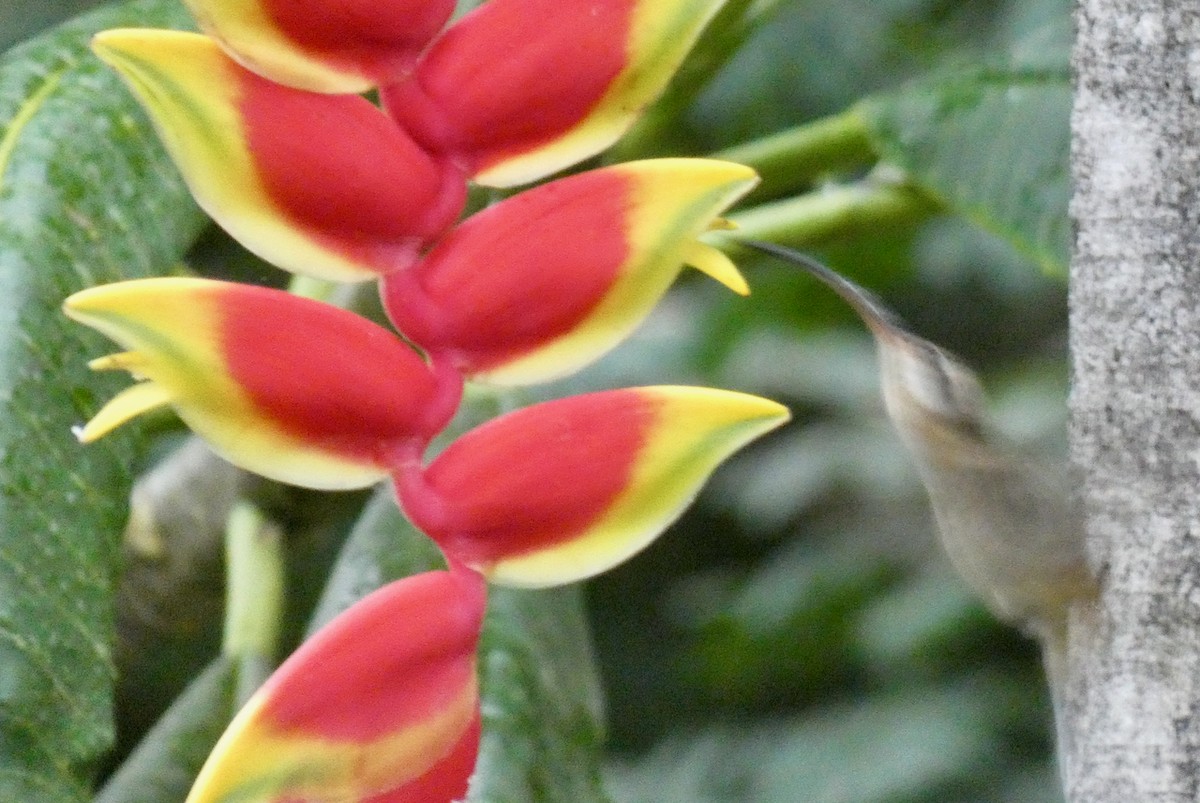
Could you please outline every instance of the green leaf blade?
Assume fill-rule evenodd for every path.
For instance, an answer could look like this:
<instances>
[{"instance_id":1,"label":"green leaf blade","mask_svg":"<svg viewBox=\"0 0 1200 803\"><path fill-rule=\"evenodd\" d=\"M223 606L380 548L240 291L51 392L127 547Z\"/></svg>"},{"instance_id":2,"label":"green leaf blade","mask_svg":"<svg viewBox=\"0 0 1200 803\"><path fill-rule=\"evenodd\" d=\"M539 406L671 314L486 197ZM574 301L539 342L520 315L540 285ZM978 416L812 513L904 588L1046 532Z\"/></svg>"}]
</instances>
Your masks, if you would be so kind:
<instances>
[{"instance_id":1,"label":"green leaf blade","mask_svg":"<svg viewBox=\"0 0 1200 803\"><path fill-rule=\"evenodd\" d=\"M177 803L185 798L206 758L223 731L228 714L234 710L239 675L237 659L223 655L213 660L176 700L95 798L94 803Z\"/></svg>"},{"instance_id":2,"label":"green leaf blade","mask_svg":"<svg viewBox=\"0 0 1200 803\"><path fill-rule=\"evenodd\" d=\"M600 779L603 737L601 695L579 586L540 590L492 589L481 647L483 733L478 764L467 803L610 803Z\"/></svg>"},{"instance_id":3,"label":"green leaf blade","mask_svg":"<svg viewBox=\"0 0 1200 803\"><path fill-rule=\"evenodd\" d=\"M127 435L84 448L75 443L69 428L87 418L121 384L118 378L89 376L86 358L105 352L101 340L62 319L58 309L65 295L92 284L161 272L179 259L204 222L135 105L116 79L91 56L86 43L95 30L122 25L182 25L188 22L175 2L141 0L87 16L8 52L0 62L0 299L0 505L0 786L0 800L87 800L91 772L112 741L112 599L121 529L137 444Z\"/></svg>"},{"instance_id":4,"label":"green leaf blade","mask_svg":"<svg viewBox=\"0 0 1200 803\"><path fill-rule=\"evenodd\" d=\"M921 82L899 91L869 99L858 106L867 122L874 145L885 161L905 169L912 181L953 211L1000 236L1035 261L1048 273L1065 277L1071 233L1067 209L1070 193L1069 165L1071 89L1064 47L1059 68L1054 67L1055 59L1041 53L1041 63L979 69Z\"/></svg>"}]
</instances>

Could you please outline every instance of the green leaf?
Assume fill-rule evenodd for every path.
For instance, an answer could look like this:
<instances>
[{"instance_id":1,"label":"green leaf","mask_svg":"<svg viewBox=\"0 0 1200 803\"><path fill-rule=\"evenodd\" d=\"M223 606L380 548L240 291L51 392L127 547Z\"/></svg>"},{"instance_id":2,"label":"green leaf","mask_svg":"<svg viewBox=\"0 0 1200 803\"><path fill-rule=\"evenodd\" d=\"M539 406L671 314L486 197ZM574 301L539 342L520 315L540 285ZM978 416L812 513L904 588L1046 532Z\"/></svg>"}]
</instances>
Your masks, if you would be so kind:
<instances>
[{"instance_id":1,"label":"green leaf","mask_svg":"<svg viewBox=\"0 0 1200 803\"><path fill-rule=\"evenodd\" d=\"M0 62L0 295L5 303L0 309L0 800L52 800L57 803L85 799L92 767L112 743L111 610L118 543L137 446L124 435L85 449L75 443L69 428L87 418L121 383L115 378L90 377L85 360L105 352L100 339L69 323L57 311L63 298L77 289L102 282L159 272L177 261L203 221L127 92L88 54L86 42L96 29L131 24L179 25L187 22L175 1L145 0L98 12L11 51Z\"/></svg>"},{"instance_id":2,"label":"green leaf","mask_svg":"<svg viewBox=\"0 0 1200 803\"><path fill-rule=\"evenodd\" d=\"M927 0L877 0L852 6L820 0L788 0L753 35L703 93L693 111L690 128L711 148L725 147L813 119L838 113L868 93L887 91L950 60L975 59L982 50L999 46L1011 36L1009 17L1024 0L987 0L983 2L931 2ZM1062 18L1069 18L1069 6L1060 0L1031 0L1041 5L1063 4Z\"/></svg>"},{"instance_id":3,"label":"green leaf","mask_svg":"<svg viewBox=\"0 0 1200 803\"><path fill-rule=\"evenodd\" d=\"M177 803L185 798L206 758L224 729L229 713L235 709L235 691L238 684L238 658L222 655L216 659L198 676L160 719L96 797L94 803Z\"/></svg>"},{"instance_id":4,"label":"green leaf","mask_svg":"<svg viewBox=\"0 0 1200 803\"><path fill-rule=\"evenodd\" d=\"M599 695L580 592L576 587L537 592L502 589L489 590L489 608L481 644L483 735L479 762L468 799L477 803L607 803L599 782L602 740ZM433 543L406 521L397 508L390 488L381 489L373 498L348 539L314 617L314 630L364 595L389 581L445 565Z\"/></svg>"},{"instance_id":5,"label":"green leaf","mask_svg":"<svg viewBox=\"0 0 1200 803\"><path fill-rule=\"evenodd\" d=\"M8 0L0 6L0 52L36 34L37 32L101 4L100 0Z\"/></svg>"},{"instance_id":6,"label":"green leaf","mask_svg":"<svg viewBox=\"0 0 1200 803\"><path fill-rule=\"evenodd\" d=\"M478 765L467 803L608 803L600 781L601 748L603 739L600 690L579 586L534 591L496 588L491 592L481 647L483 734Z\"/></svg>"},{"instance_id":7,"label":"green leaf","mask_svg":"<svg viewBox=\"0 0 1200 803\"><path fill-rule=\"evenodd\" d=\"M915 183L954 212L1001 236L1048 272L1065 277L1069 255L1070 231L1067 206L1070 195L1069 159L1071 90L1068 66L1069 39L1051 33L1040 48L1028 48L1030 54L999 67L978 68L919 82L900 91L869 99L858 106L867 123L874 144L884 160L904 169Z\"/></svg>"},{"instance_id":8,"label":"green leaf","mask_svg":"<svg viewBox=\"0 0 1200 803\"><path fill-rule=\"evenodd\" d=\"M1013 690L1002 681L982 675L948 686L917 686L905 695L892 692L856 695L853 704L839 703L811 709L799 720L782 717L736 724L720 724L700 730L687 743L677 739L659 747L633 765L614 771L614 786L629 803L706 803L730 800L765 801L803 801L807 803L894 803L901 801L994 800L994 795L945 794L952 782L987 777L988 760L997 758L996 724L989 706L991 700L1011 698Z\"/></svg>"}]
</instances>

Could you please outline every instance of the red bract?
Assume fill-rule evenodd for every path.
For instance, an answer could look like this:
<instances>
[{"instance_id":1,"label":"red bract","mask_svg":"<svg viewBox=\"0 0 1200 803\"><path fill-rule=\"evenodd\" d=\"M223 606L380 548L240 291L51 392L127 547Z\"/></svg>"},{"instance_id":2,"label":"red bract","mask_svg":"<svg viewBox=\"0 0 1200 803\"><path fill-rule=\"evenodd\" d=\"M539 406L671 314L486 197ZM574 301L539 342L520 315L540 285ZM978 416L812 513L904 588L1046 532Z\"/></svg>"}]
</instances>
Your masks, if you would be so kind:
<instances>
[{"instance_id":1,"label":"red bract","mask_svg":"<svg viewBox=\"0 0 1200 803\"><path fill-rule=\"evenodd\" d=\"M210 38L186 32L128 29L106 31L96 36L93 49L125 78L151 117L196 200L227 231L250 250L283 269L320 278L351 281L373 278L411 263L420 250L454 221L464 204L466 189L462 174L420 148L381 111L361 97L321 95L285 87L258 76L229 59Z\"/></svg>"},{"instance_id":2,"label":"red bract","mask_svg":"<svg viewBox=\"0 0 1200 803\"><path fill-rule=\"evenodd\" d=\"M499 384L520 384L541 381L574 372L614 347L644 319L687 263L698 267L741 293L748 289L730 260L698 239L722 211L758 181L752 169L732 163L698 159L656 159L613 166L554 181L512 197L477 214L449 232L413 269L394 272L383 279L384 304L394 323L405 335L439 358L449 360L471 377Z\"/></svg>"},{"instance_id":3,"label":"red bract","mask_svg":"<svg viewBox=\"0 0 1200 803\"><path fill-rule=\"evenodd\" d=\"M220 285L212 291L219 294L218 309L221 345L230 379L238 384L256 408L296 438L328 450L388 465L402 455L401 438L411 438L423 446L444 427L458 406L462 380L448 371L440 375L394 335L361 317L330 306L277 291L240 285Z\"/></svg>"},{"instance_id":4,"label":"red bract","mask_svg":"<svg viewBox=\"0 0 1200 803\"><path fill-rule=\"evenodd\" d=\"M402 332L424 347L450 356L463 372L475 374L504 363L570 331L595 308L615 282L630 253L625 218L632 205L630 178L612 170L555 182L521 194L477 214L439 240L436 246L410 270L393 273L384 279L384 302L390 317Z\"/></svg>"},{"instance_id":5,"label":"red bract","mask_svg":"<svg viewBox=\"0 0 1200 803\"><path fill-rule=\"evenodd\" d=\"M486 602L483 579L468 569L454 568L448 572L430 572L391 583L361 600L304 643L246 704L217 744L194 785L187 803L215 803L228 800L285 801L370 801L447 803L464 797L478 747L480 723L476 650Z\"/></svg>"},{"instance_id":6,"label":"red bract","mask_svg":"<svg viewBox=\"0 0 1200 803\"><path fill-rule=\"evenodd\" d=\"M257 175L269 197L294 224L331 249L342 251L349 259L386 270L404 266L425 245L442 232L457 218L465 199L465 180L459 172L430 157L374 106L360 97L331 97L286 88L250 74L242 74L239 110Z\"/></svg>"},{"instance_id":7,"label":"red bract","mask_svg":"<svg viewBox=\"0 0 1200 803\"><path fill-rule=\"evenodd\" d=\"M528 586L558 585L602 572L644 548L679 515L717 465L744 444L788 420L787 409L756 396L712 389L662 386L600 392L542 403L501 417L463 435L444 450L423 472L414 465L396 473L397 490L403 507L413 521L439 543L448 556L481 570L493 581Z\"/></svg>"},{"instance_id":8,"label":"red bract","mask_svg":"<svg viewBox=\"0 0 1200 803\"><path fill-rule=\"evenodd\" d=\"M400 495L406 509L420 526L453 555L471 564L487 566L507 555L521 555L567 539L594 523L630 483L635 463L657 420L657 402L635 391L611 391L537 405L496 420L477 429L450 445L430 466L421 480L434 495L430 496L403 482Z\"/></svg>"},{"instance_id":9,"label":"red bract","mask_svg":"<svg viewBox=\"0 0 1200 803\"><path fill-rule=\"evenodd\" d=\"M383 87L382 94L387 110L431 152L448 156L481 183L507 187L545 176L599 152L616 140L660 93L722 0L491 0L447 29L420 61L411 77Z\"/></svg>"},{"instance_id":10,"label":"red bract","mask_svg":"<svg viewBox=\"0 0 1200 803\"><path fill-rule=\"evenodd\" d=\"M456 4L451 0L339 0L261 0L264 11L286 36L306 50L335 64L344 63L378 80L399 76L410 66L447 22Z\"/></svg>"},{"instance_id":11,"label":"red bract","mask_svg":"<svg viewBox=\"0 0 1200 803\"><path fill-rule=\"evenodd\" d=\"M359 488L385 477L399 462L416 460L430 439L445 426L457 407L463 381L453 371L434 372L410 347L392 333L350 312L280 291L212 280L161 278L111 284L77 293L65 301L66 314L108 335L128 350L92 363L95 368L127 370L144 380L115 397L81 432L81 439L92 440L148 409L167 404L232 463L276 479L313 488Z\"/></svg>"},{"instance_id":12,"label":"red bract","mask_svg":"<svg viewBox=\"0 0 1200 803\"><path fill-rule=\"evenodd\" d=\"M508 155L545 144L586 116L626 65L626 52L635 0L607 0L598 3L555 0L492 0L447 31L424 58L414 78L386 86L384 95L390 112L432 150L452 155L473 173Z\"/></svg>"},{"instance_id":13,"label":"red bract","mask_svg":"<svg viewBox=\"0 0 1200 803\"><path fill-rule=\"evenodd\" d=\"M217 39L238 60L268 78L290 86L322 92L360 92L375 84L402 76L450 17L455 5L454 0L220 0L184 0L205 32Z\"/></svg>"}]
</instances>

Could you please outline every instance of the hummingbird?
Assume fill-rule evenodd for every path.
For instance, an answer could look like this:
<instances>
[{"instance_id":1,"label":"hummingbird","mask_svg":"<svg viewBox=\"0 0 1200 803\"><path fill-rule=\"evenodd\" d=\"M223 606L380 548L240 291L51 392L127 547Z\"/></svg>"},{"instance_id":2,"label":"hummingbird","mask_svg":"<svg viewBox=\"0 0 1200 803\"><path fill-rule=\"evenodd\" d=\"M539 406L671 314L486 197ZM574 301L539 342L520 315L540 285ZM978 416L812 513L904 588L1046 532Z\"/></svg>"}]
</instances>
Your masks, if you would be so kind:
<instances>
[{"instance_id":1,"label":"hummingbird","mask_svg":"<svg viewBox=\"0 0 1200 803\"><path fill-rule=\"evenodd\" d=\"M976 375L957 356L916 334L875 295L802 252L767 242L739 239L740 243L799 267L828 286L850 305L870 330L877 348L884 405L890 421L913 458L930 501L940 541L955 569L998 618L1015 625L1041 641L1053 686L1057 665L1065 653L1067 614L1073 602L1096 595L1096 581L1086 562L1083 527L1068 466L1049 466L1001 442L987 427L984 392Z\"/></svg>"}]
</instances>

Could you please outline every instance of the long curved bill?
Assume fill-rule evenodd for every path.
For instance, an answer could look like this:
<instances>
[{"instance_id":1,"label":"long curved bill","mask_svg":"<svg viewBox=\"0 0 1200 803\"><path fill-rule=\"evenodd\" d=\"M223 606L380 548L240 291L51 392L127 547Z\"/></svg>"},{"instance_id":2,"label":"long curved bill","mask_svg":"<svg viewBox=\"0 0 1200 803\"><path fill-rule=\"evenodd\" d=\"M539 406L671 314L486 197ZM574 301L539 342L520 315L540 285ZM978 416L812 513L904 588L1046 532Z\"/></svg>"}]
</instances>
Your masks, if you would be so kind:
<instances>
[{"instance_id":1,"label":"long curved bill","mask_svg":"<svg viewBox=\"0 0 1200 803\"><path fill-rule=\"evenodd\" d=\"M233 57L262 76L286 85L317 92L359 93L404 75L449 18L455 7L454 0L341 0L335 3L324 0L183 0L204 31L219 41Z\"/></svg>"},{"instance_id":2,"label":"long curved bill","mask_svg":"<svg viewBox=\"0 0 1200 803\"><path fill-rule=\"evenodd\" d=\"M245 247L283 270L324 279L351 281L370 279L410 264L422 248L454 222L463 206L466 189L462 174L429 155L367 100L356 96L322 95L289 88L260 77L229 58L213 39L198 34L148 29L118 29L101 32L93 40L94 51L124 78L153 121L164 144L200 206Z\"/></svg>"},{"instance_id":3,"label":"long curved bill","mask_svg":"<svg viewBox=\"0 0 1200 803\"><path fill-rule=\"evenodd\" d=\"M423 471L410 470L396 476L398 494L406 513L452 557L480 570L493 582L521 586L548 586L570 582L600 573L640 551L680 515L718 464L748 442L789 420L788 409L772 401L732 391L674 386L657 386L592 393L534 405L491 421L457 439Z\"/></svg>"},{"instance_id":4,"label":"long curved bill","mask_svg":"<svg viewBox=\"0 0 1200 803\"><path fill-rule=\"evenodd\" d=\"M480 721L476 650L487 599L483 579L469 569L457 568L447 572L430 572L399 580L363 598L302 645L259 689L232 721L199 774L186 803L290 803L294 801L388 801L392 803L449 803L464 798L478 749Z\"/></svg>"},{"instance_id":5,"label":"long curved bill","mask_svg":"<svg viewBox=\"0 0 1200 803\"><path fill-rule=\"evenodd\" d=\"M93 361L92 368L126 370L141 380L105 405L79 433L81 441L93 441L141 412L169 403L192 429L235 465L277 480L314 488L354 488L374 484L407 460L417 460L422 449L453 415L461 392L461 380L453 372L435 373L408 345L389 331L345 310L271 289L203 279L159 278L110 284L75 293L63 303L66 315L111 337L127 351Z\"/></svg>"},{"instance_id":6,"label":"long curved bill","mask_svg":"<svg viewBox=\"0 0 1200 803\"><path fill-rule=\"evenodd\" d=\"M451 157L480 183L492 186L515 186L546 176L604 150L628 129L647 105L657 98L723 0L491 0L450 27L433 44L410 77L381 89L387 110L431 151Z\"/></svg>"},{"instance_id":7,"label":"long curved bill","mask_svg":"<svg viewBox=\"0 0 1200 803\"><path fill-rule=\"evenodd\" d=\"M476 214L450 232L412 269L389 274L383 284L384 304L397 328L430 352L445 355L471 378L495 384L526 384L555 378L578 370L620 343L651 311L686 263L694 266L740 293L749 292L744 279L726 256L697 238L719 221L717 216L758 182L755 172L739 164L703 159L656 159L602 168L551 182L519 194Z\"/></svg>"}]
</instances>

